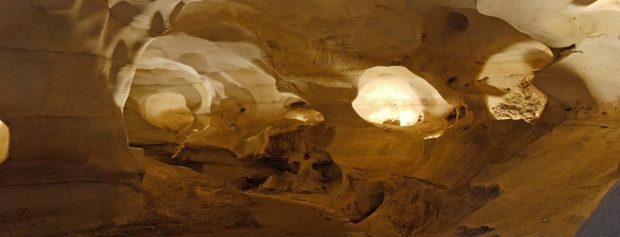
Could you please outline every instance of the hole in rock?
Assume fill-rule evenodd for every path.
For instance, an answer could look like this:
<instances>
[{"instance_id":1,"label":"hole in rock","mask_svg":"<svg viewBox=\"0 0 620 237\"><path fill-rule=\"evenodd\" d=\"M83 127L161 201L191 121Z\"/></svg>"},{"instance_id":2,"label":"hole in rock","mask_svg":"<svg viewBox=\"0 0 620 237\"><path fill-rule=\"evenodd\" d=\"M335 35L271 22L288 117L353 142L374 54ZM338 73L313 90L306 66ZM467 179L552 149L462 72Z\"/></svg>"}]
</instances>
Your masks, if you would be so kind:
<instances>
[{"instance_id":1,"label":"hole in rock","mask_svg":"<svg viewBox=\"0 0 620 237\"><path fill-rule=\"evenodd\" d=\"M598 1L596 0L573 0L573 4L577 5L586 6L590 5Z\"/></svg>"},{"instance_id":2,"label":"hole in rock","mask_svg":"<svg viewBox=\"0 0 620 237\"><path fill-rule=\"evenodd\" d=\"M466 31L469 27L469 22L468 18L464 15L460 13L456 12L450 12L447 16L447 27L456 31Z\"/></svg>"},{"instance_id":3,"label":"hole in rock","mask_svg":"<svg viewBox=\"0 0 620 237\"><path fill-rule=\"evenodd\" d=\"M406 127L411 126L449 114L453 110L453 106L444 100L437 90L431 86L428 82L403 67L395 66L390 67L373 67L363 72L358 81L358 93L352 105L356 113L365 120L374 124L389 126Z\"/></svg>"}]
</instances>

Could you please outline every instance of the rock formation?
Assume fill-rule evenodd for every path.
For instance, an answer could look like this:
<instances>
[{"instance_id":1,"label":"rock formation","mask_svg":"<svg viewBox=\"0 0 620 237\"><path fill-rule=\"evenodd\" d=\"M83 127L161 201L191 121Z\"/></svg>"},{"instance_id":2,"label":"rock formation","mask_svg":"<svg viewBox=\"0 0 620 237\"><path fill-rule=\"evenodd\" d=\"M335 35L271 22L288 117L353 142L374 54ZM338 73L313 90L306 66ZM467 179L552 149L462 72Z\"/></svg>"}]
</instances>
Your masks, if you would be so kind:
<instances>
[{"instance_id":1,"label":"rock formation","mask_svg":"<svg viewBox=\"0 0 620 237\"><path fill-rule=\"evenodd\" d=\"M445 236L619 236L618 191L620 92L616 62L620 57L620 6L616 0L354 0L150 0L3 0L0 9L0 236L317 236Z\"/></svg>"},{"instance_id":2,"label":"rock formation","mask_svg":"<svg viewBox=\"0 0 620 237\"><path fill-rule=\"evenodd\" d=\"M4 162L8 157L8 151L10 139L10 133L8 128L5 124L0 121L0 164Z\"/></svg>"}]
</instances>

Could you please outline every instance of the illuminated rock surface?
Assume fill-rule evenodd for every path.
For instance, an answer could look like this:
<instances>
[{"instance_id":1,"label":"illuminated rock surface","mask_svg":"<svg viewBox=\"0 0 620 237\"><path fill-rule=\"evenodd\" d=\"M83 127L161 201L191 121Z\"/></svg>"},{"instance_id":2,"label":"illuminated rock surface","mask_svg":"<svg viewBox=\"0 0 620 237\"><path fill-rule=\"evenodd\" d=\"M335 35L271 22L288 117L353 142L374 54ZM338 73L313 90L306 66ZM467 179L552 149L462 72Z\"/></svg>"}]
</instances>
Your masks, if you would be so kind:
<instances>
[{"instance_id":1,"label":"illuminated rock surface","mask_svg":"<svg viewBox=\"0 0 620 237\"><path fill-rule=\"evenodd\" d=\"M0 121L0 164L4 162L8 157L8 153L10 138L10 133L8 128L5 124Z\"/></svg>"},{"instance_id":2,"label":"illuminated rock surface","mask_svg":"<svg viewBox=\"0 0 620 237\"><path fill-rule=\"evenodd\" d=\"M619 236L617 210L620 125L618 63L620 56L620 8L615 0L469 0L459 1L447 0L295 0L287 1L241 0L220 1L204 0L6 0L0 2L0 194L0 236L424 236L490 237L495 236Z\"/></svg>"},{"instance_id":3,"label":"illuminated rock surface","mask_svg":"<svg viewBox=\"0 0 620 237\"><path fill-rule=\"evenodd\" d=\"M437 90L435 89L423 79L415 75L403 67L376 67L364 71L358 80L358 94L356 98L352 103L354 110L363 118L372 123L383 125L392 125L406 127L436 122L432 120L441 120L446 118L455 109L443 99ZM446 127L437 127L436 131Z\"/></svg>"}]
</instances>

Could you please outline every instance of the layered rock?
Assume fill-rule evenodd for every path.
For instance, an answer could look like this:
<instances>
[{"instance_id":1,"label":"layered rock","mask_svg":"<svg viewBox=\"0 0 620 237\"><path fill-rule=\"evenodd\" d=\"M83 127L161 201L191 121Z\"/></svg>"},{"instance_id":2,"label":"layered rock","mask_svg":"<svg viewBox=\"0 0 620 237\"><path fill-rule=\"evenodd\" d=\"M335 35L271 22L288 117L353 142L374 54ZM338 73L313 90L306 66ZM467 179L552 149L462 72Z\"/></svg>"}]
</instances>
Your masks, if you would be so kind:
<instances>
[{"instance_id":1,"label":"layered rock","mask_svg":"<svg viewBox=\"0 0 620 237\"><path fill-rule=\"evenodd\" d=\"M142 212L144 201L141 189L141 181L144 171L142 158L129 148L120 109L124 103L133 74L133 60L140 54L141 48L150 38L163 33L180 9L173 9L184 1L154 1L147 3L136 1L62 1L38 0L34 1L5 1L0 4L0 31L4 36L0 42L0 64L2 68L0 78L0 118L11 128L10 157L0 168L2 179L0 183L3 218L10 219L0 230L1 235L20 236L34 236L96 227L106 223L124 223L136 217Z\"/></svg>"},{"instance_id":2,"label":"layered rock","mask_svg":"<svg viewBox=\"0 0 620 237\"><path fill-rule=\"evenodd\" d=\"M36 0L0 2L0 70L0 118L11 129L10 144L6 127L0 122L0 188L0 211L12 220L0 233L21 236L38 235L55 226L58 233L91 228L107 223L138 223L150 214L197 222L183 213L202 208L200 201L213 204L197 214L232 215L222 219L245 226L255 225L244 207L250 202L229 187L185 169L175 169L147 160L146 172L141 152L128 145L145 146L147 155L159 154L168 162L195 162L200 170L234 183L245 177L241 188L280 193L332 208L369 231L387 236L571 236L584 222L588 225L579 233L594 233L606 206L615 200L613 191L591 219L585 222L618 176L615 149L618 94L615 67L618 51L617 5L613 0L585 1L508 1L492 0L464 1L337 0L253 1L156 0L72 1ZM193 202L177 209L183 201L170 193L179 190ZM219 207L231 208L232 212L211 212ZM176 188L174 181L193 183ZM211 191L216 190L226 197L217 197ZM152 212L141 212L146 203ZM210 220L221 227L226 223Z\"/></svg>"}]
</instances>

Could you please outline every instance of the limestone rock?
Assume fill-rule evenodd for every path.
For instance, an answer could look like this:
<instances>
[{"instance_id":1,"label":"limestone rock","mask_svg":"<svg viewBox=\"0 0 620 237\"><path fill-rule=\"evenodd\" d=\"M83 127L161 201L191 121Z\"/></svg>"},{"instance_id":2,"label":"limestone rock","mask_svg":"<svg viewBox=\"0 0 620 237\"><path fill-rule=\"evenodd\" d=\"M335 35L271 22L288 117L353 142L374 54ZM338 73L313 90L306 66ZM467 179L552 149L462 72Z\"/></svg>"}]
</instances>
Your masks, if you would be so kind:
<instances>
[{"instance_id":1,"label":"limestone rock","mask_svg":"<svg viewBox=\"0 0 620 237\"><path fill-rule=\"evenodd\" d=\"M10 135L8 127L1 121L0 122L0 164L2 164L8 157L9 153L9 149Z\"/></svg>"},{"instance_id":2,"label":"limestone rock","mask_svg":"<svg viewBox=\"0 0 620 237\"><path fill-rule=\"evenodd\" d=\"M275 212L251 213L252 195L261 192L275 200L255 202L256 205L282 206L282 214L295 207L326 218L338 217L342 220L320 224L348 223L342 232L356 229L382 236L561 236L602 234L619 235L609 212L617 201L618 152L620 89L616 64L620 57L620 8L617 0L358 0L230 0L224 1L202 0L0 0L0 140L0 212L3 218L0 235L21 236L58 235L130 235L195 234L215 230L225 236L254 231L280 233L258 223Z\"/></svg>"}]
</instances>

